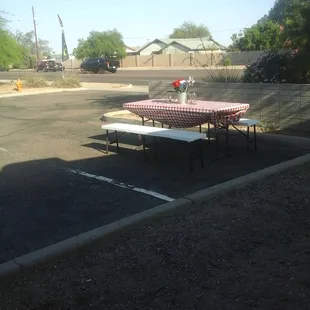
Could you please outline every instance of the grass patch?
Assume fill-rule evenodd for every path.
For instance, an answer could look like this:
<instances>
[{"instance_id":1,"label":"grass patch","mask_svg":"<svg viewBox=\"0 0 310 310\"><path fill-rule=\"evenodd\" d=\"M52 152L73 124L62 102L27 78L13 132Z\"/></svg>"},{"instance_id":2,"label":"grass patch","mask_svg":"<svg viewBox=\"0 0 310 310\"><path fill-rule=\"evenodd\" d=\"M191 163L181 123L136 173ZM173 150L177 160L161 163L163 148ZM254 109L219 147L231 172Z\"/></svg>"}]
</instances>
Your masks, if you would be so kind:
<instances>
[{"instance_id":1,"label":"grass patch","mask_svg":"<svg viewBox=\"0 0 310 310\"><path fill-rule=\"evenodd\" d=\"M275 132L279 130L279 126L275 123L261 122L260 123L261 131L265 133L271 133Z\"/></svg>"},{"instance_id":2,"label":"grass patch","mask_svg":"<svg viewBox=\"0 0 310 310\"><path fill-rule=\"evenodd\" d=\"M34 75L35 76L30 76L26 77L26 78L23 84L23 87L28 88L40 88L47 87L48 85L48 83L43 77Z\"/></svg>"},{"instance_id":3,"label":"grass patch","mask_svg":"<svg viewBox=\"0 0 310 310\"><path fill-rule=\"evenodd\" d=\"M65 75L64 78L61 78L55 81L52 85L53 87L62 88L77 88L81 87L80 80L79 76L75 75Z\"/></svg>"}]
</instances>

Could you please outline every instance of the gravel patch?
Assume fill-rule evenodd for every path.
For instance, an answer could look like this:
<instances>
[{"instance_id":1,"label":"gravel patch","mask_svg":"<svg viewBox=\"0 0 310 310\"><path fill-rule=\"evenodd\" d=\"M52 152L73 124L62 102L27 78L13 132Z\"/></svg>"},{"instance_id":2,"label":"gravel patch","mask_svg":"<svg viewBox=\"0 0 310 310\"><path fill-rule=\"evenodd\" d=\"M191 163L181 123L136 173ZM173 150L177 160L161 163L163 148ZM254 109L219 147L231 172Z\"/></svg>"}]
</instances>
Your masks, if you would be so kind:
<instances>
[{"instance_id":1,"label":"gravel patch","mask_svg":"<svg viewBox=\"0 0 310 310\"><path fill-rule=\"evenodd\" d=\"M310 163L273 176L263 181L254 183L242 189L218 197L202 206L197 206L193 208L153 222L118 237L105 244L97 244L80 252L49 263L34 270L29 270L0 282L0 301L1 309L222 309L307 309L310 303L310 247L309 242L310 220Z\"/></svg>"}]
</instances>

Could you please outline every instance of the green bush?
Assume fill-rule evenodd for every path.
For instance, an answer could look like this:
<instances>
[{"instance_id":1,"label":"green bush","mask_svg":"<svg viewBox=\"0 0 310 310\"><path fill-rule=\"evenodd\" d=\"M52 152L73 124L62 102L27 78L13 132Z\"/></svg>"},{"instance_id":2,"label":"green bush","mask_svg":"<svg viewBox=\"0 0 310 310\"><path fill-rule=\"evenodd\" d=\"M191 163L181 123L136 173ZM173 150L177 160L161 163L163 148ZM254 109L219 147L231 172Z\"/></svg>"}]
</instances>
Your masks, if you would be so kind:
<instances>
[{"instance_id":1,"label":"green bush","mask_svg":"<svg viewBox=\"0 0 310 310\"><path fill-rule=\"evenodd\" d=\"M309 66L307 70L307 67L303 53L290 50L286 50L276 51L270 51L266 52L262 55L254 62L246 67L242 80L245 83L295 83L301 84L310 82L309 73Z\"/></svg>"},{"instance_id":2,"label":"green bush","mask_svg":"<svg viewBox=\"0 0 310 310\"><path fill-rule=\"evenodd\" d=\"M80 79L79 76L75 75L65 75L64 78L61 78L55 81L52 85L53 87L62 88L77 88L81 87L80 83Z\"/></svg>"},{"instance_id":3,"label":"green bush","mask_svg":"<svg viewBox=\"0 0 310 310\"><path fill-rule=\"evenodd\" d=\"M39 88L46 87L48 86L48 82L42 77L41 76L33 75L34 76L30 76L26 77L24 84L24 87L29 88Z\"/></svg>"},{"instance_id":4,"label":"green bush","mask_svg":"<svg viewBox=\"0 0 310 310\"><path fill-rule=\"evenodd\" d=\"M223 61L223 65L226 66L231 66L232 64L231 59L229 58L225 58Z\"/></svg>"}]
</instances>

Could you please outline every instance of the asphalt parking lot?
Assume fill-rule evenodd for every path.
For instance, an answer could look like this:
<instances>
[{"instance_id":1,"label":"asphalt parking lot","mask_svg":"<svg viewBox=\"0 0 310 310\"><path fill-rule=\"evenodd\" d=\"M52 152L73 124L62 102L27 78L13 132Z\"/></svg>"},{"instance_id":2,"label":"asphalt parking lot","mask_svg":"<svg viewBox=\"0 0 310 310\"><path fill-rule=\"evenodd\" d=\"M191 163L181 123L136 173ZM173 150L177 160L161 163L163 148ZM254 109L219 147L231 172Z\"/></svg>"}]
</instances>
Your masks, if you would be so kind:
<instances>
[{"instance_id":1,"label":"asphalt parking lot","mask_svg":"<svg viewBox=\"0 0 310 310\"><path fill-rule=\"evenodd\" d=\"M204 146L205 168L201 169L197 162L193 173L189 173L185 149L184 145L169 141L162 141L159 153L159 161L155 161L152 147L147 153L147 161L144 161L140 146L141 142L137 136L123 136L120 154L115 154L115 148L108 156L104 152L105 135L100 130L101 121L99 119L104 112L121 109L124 102L142 100L148 96L144 94L107 92L101 91L80 91L0 99L0 263L102 225L130 215L198 190L295 157L309 152L309 144L289 140L258 137L259 152L246 154L245 141L241 135L231 138L232 149L234 156L217 161L213 160L215 153L213 144Z\"/></svg>"}]
</instances>

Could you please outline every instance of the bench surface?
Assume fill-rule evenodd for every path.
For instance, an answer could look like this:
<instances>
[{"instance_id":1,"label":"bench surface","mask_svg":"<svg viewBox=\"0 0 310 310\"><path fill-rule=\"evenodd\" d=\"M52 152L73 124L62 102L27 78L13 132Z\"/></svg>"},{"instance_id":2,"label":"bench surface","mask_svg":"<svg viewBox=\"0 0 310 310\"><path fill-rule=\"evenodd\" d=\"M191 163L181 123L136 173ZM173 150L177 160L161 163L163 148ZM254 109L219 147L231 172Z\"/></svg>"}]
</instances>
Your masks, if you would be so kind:
<instances>
[{"instance_id":1,"label":"bench surface","mask_svg":"<svg viewBox=\"0 0 310 310\"><path fill-rule=\"evenodd\" d=\"M115 131L120 131L128 133L139 134L147 136L167 138L177 140L188 142L192 142L201 139L205 139L205 134L184 130L178 130L165 128L161 128L148 126L135 125L122 123L112 123L114 124L102 125L101 129Z\"/></svg>"},{"instance_id":2,"label":"bench surface","mask_svg":"<svg viewBox=\"0 0 310 310\"><path fill-rule=\"evenodd\" d=\"M257 125L259 124L259 120L253 119L241 118L237 124L237 125L244 126L252 126Z\"/></svg>"}]
</instances>

